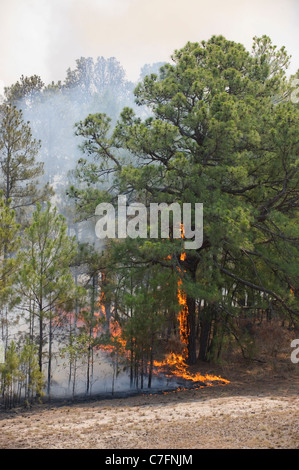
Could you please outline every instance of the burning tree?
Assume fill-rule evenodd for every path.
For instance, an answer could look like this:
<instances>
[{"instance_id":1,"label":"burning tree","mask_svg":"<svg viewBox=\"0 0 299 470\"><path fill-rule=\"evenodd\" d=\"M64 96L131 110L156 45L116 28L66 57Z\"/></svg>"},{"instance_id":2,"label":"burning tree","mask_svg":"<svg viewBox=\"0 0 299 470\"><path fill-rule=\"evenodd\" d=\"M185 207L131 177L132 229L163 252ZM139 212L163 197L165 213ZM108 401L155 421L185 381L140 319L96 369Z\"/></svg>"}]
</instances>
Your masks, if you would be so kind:
<instances>
[{"instance_id":1,"label":"burning tree","mask_svg":"<svg viewBox=\"0 0 299 470\"><path fill-rule=\"evenodd\" d=\"M172 237L167 241L159 239L117 241L112 249L112 269L116 273L127 265L127 280L140 269L147 270L152 282L158 277L160 290L167 292L167 280L170 273L177 277L176 287L172 286L172 297L164 296L169 302L175 298L183 309L184 340L186 344L186 362L194 365L199 354L200 359L207 360L217 334L232 333L232 319L236 319L246 308L252 313L259 307L278 313L283 312L294 318L298 317L298 298L290 295L290 288L298 283L298 269L288 262L290 254L293 259L298 259L298 225L294 224L298 216L298 169L296 162L298 151L298 108L288 100L290 89L284 76L289 60L284 48L277 50L268 37L255 38L252 51L247 51L243 45L227 40L221 36L213 36L210 40L199 43L187 43L185 47L174 52L171 63L161 67L159 75L153 74L145 77L135 90L136 102L151 110L151 117L144 120L136 116L132 109L125 108L113 132L109 128L109 119L104 115L90 116L78 126L78 134L85 138L82 148L88 159L78 163L78 174L87 184L87 188L80 188L75 195L80 205L91 208L89 196L93 188L93 200L96 204L104 200L113 202L116 192L127 195L129 201L141 201L147 206L151 203L204 203L204 241L200 248L186 251L181 258L181 242ZM110 178L107 191L99 191L98 184L105 174ZM140 309L149 315L145 295L134 314ZM138 300L138 287L132 293L135 304ZM139 327L141 332L144 324L141 320ZM171 307L166 314L170 319ZM197 345L197 331L200 335Z\"/></svg>"}]
</instances>

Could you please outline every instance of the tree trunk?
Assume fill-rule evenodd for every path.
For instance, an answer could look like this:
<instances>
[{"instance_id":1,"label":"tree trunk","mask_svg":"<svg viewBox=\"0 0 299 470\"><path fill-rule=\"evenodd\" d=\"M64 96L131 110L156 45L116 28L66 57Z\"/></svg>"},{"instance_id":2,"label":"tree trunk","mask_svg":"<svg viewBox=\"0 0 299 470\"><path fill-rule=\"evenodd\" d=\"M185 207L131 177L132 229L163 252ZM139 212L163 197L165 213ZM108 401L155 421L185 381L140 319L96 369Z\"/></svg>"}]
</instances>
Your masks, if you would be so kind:
<instances>
[{"instance_id":1,"label":"tree trunk","mask_svg":"<svg viewBox=\"0 0 299 470\"><path fill-rule=\"evenodd\" d=\"M73 380L72 395L72 399L74 402L75 394L76 381L77 365L77 359L75 356L74 362L73 375Z\"/></svg>"},{"instance_id":2,"label":"tree trunk","mask_svg":"<svg viewBox=\"0 0 299 470\"><path fill-rule=\"evenodd\" d=\"M50 314L49 331L49 343L48 356L49 354L48 361L48 375L47 388L47 392L49 400L50 400L51 379L51 374L52 356L52 319Z\"/></svg>"},{"instance_id":3,"label":"tree trunk","mask_svg":"<svg viewBox=\"0 0 299 470\"><path fill-rule=\"evenodd\" d=\"M131 389L133 387L134 375L134 360L133 343L133 339L131 336L131 340L130 345L131 343L130 350L130 385Z\"/></svg>"},{"instance_id":4,"label":"tree trunk","mask_svg":"<svg viewBox=\"0 0 299 470\"><path fill-rule=\"evenodd\" d=\"M42 372L42 352L43 346L43 322L42 313L40 310L39 315L39 349L38 353L39 367L40 372Z\"/></svg>"},{"instance_id":5,"label":"tree trunk","mask_svg":"<svg viewBox=\"0 0 299 470\"><path fill-rule=\"evenodd\" d=\"M144 355L143 344L141 347L141 372L140 376L141 380L140 379L141 385L141 389L143 389L143 385L144 371Z\"/></svg>"},{"instance_id":6,"label":"tree trunk","mask_svg":"<svg viewBox=\"0 0 299 470\"><path fill-rule=\"evenodd\" d=\"M195 299L191 298L192 297L187 296L187 301L188 315L187 319L188 339L188 345L187 349L188 351L187 362L190 366L191 365L196 363L196 324L195 320L196 312L196 306Z\"/></svg>"},{"instance_id":7,"label":"tree trunk","mask_svg":"<svg viewBox=\"0 0 299 470\"><path fill-rule=\"evenodd\" d=\"M209 348L209 344L211 328L211 320L209 319L203 319L201 322L201 326L199 350L199 359L206 362L208 359L207 360L207 355Z\"/></svg>"},{"instance_id":8,"label":"tree trunk","mask_svg":"<svg viewBox=\"0 0 299 470\"><path fill-rule=\"evenodd\" d=\"M89 392L90 384L90 360L91 352L90 354L91 349L91 345L89 344L88 348L87 357L87 367L86 384L86 394L90 393Z\"/></svg>"},{"instance_id":9,"label":"tree trunk","mask_svg":"<svg viewBox=\"0 0 299 470\"><path fill-rule=\"evenodd\" d=\"M151 339L150 354L149 368L148 383L148 388L151 388L152 377L153 367L153 350L154 342L154 338L153 334Z\"/></svg>"},{"instance_id":10,"label":"tree trunk","mask_svg":"<svg viewBox=\"0 0 299 470\"><path fill-rule=\"evenodd\" d=\"M188 334L187 361L188 364L191 365L196 363L196 303L195 298L191 297L187 295L186 301L188 310L187 325ZM198 259L191 254L187 254L186 261L184 264L184 268L188 268L185 270L188 271L194 283L196 282L196 272L198 264Z\"/></svg>"}]
</instances>

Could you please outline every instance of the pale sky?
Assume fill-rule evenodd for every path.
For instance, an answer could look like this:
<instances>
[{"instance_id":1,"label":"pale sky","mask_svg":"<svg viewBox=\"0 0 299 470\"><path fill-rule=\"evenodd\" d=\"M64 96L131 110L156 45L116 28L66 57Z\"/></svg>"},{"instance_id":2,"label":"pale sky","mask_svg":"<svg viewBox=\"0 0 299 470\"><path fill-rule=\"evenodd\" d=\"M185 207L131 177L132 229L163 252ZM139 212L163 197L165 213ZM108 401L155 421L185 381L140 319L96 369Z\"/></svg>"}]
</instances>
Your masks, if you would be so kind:
<instances>
[{"instance_id":1,"label":"pale sky","mask_svg":"<svg viewBox=\"0 0 299 470\"><path fill-rule=\"evenodd\" d=\"M291 72L294 73L299 67L299 0L95 0L0 0L0 93L3 85L10 85L19 79L21 75L40 75L45 83L64 79L68 67L74 68L76 59L82 57L116 57L127 72L127 77L132 80L137 80L141 67L146 63L169 61L174 50L183 47L187 41L196 41L207 40L214 34L222 34L228 39L243 43L250 50L253 36L267 34L278 47L286 46L288 53L292 55Z\"/></svg>"}]
</instances>

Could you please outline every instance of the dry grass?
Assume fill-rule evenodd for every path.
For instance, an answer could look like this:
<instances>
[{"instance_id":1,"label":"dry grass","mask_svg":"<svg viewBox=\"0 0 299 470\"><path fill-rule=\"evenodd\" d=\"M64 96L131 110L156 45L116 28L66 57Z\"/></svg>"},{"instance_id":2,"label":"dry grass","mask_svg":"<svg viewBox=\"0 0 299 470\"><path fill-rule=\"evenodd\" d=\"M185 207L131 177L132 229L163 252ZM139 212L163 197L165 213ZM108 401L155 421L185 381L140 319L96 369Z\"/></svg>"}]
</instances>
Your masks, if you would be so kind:
<instances>
[{"instance_id":1,"label":"dry grass","mask_svg":"<svg viewBox=\"0 0 299 470\"><path fill-rule=\"evenodd\" d=\"M64 406L50 405L37 405L30 411L19 409L12 412L1 412L0 417L0 448L57 448L146 449L276 448L299 448L299 400L298 391L299 379L297 370L291 374L287 372L274 375L271 366L268 371L259 366L226 370L226 377L232 381L229 385L209 387L197 390L174 392L164 395L147 395L124 399L105 400Z\"/></svg>"}]
</instances>

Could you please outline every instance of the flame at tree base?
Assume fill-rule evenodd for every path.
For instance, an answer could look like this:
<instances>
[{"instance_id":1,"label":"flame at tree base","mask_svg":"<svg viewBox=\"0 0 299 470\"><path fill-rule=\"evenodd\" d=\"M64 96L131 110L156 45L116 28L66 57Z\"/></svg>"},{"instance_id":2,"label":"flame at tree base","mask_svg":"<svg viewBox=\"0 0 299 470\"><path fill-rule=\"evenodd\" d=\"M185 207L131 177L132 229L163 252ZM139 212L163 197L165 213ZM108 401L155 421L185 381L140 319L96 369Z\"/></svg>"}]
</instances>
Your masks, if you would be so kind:
<instances>
[{"instance_id":1,"label":"flame at tree base","mask_svg":"<svg viewBox=\"0 0 299 470\"><path fill-rule=\"evenodd\" d=\"M200 382L207 386L212 386L214 382L225 384L231 383L227 380L219 376L207 374L203 375L199 373L192 373L188 372L188 367L183 356L175 353L170 353L164 361L154 361L153 365L154 365L156 369L156 373L160 373L162 371L165 376L170 377L174 377L186 380L187 381Z\"/></svg>"},{"instance_id":2,"label":"flame at tree base","mask_svg":"<svg viewBox=\"0 0 299 470\"><path fill-rule=\"evenodd\" d=\"M179 338L181 349L181 354L173 352L169 353L166 358L162 361L153 360L153 362L147 364L149 370L156 376L162 375L167 378L174 378L178 381L185 381L194 384L194 388L200 388L204 386L211 386L215 383L224 385L230 383L230 381L219 376L209 374L203 375L199 372L195 373L190 373L188 369L189 367L187 363L188 353L188 342L189 338L188 321L189 310L187 304L187 297L182 287L183 281L179 278L177 288L177 297L180 308L178 316L179 334ZM98 349L110 353L114 358L119 355L129 360L130 356L129 348L127 350L127 340L123 338L122 329L118 321L112 315L109 320L109 329L110 337L109 344L102 344L98 345ZM99 303L100 311L99 315L107 321L106 311L104 303L105 297L102 291ZM181 253L181 261L184 261L186 257L185 253ZM95 335L97 335L100 328L96 328Z\"/></svg>"},{"instance_id":3,"label":"flame at tree base","mask_svg":"<svg viewBox=\"0 0 299 470\"><path fill-rule=\"evenodd\" d=\"M153 364L156 368L158 373L162 370L165 376L175 377L189 381L201 383L204 385L212 386L214 382L225 384L230 383L229 381L218 376L209 374L203 375L199 373L193 373L188 372L188 366L186 362L188 355L189 332L188 319L189 312L187 302L187 296L182 287L183 283L182 277L184 270L179 267L178 271L180 275L177 286L177 297L180 308L178 316L180 339L183 349L182 353L178 354L173 352L168 355L165 360L161 362L155 360ZM186 260L187 256L185 252L182 252L180 256L180 261L183 262ZM181 223L181 235L184 239L184 229Z\"/></svg>"}]
</instances>

